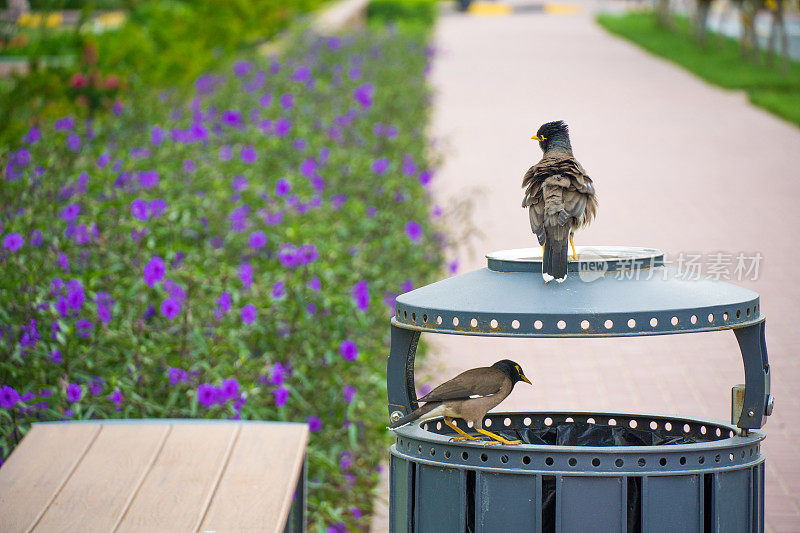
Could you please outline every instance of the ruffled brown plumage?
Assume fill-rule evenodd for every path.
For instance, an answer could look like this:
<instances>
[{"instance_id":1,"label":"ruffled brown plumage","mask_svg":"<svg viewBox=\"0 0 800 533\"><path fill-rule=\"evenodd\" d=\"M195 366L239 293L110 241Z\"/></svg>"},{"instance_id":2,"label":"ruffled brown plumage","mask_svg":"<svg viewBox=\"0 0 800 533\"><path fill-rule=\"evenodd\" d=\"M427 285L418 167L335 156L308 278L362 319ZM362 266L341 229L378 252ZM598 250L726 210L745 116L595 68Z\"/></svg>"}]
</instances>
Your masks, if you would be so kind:
<instances>
[{"instance_id":1,"label":"ruffled brown plumage","mask_svg":"<svg viewBox=\"0 0 800 533\"><path fill-rule=\"evenodd\" d=\"M524 176L522 186L526 190L521 207L529 209L529 218L532 231L537 237L539 244L545 246L543 257L543 274L546 280L551 276L561 282L566 276L569 238L577 230L588 226L596 216L598 207L594 186L591 179L572 153L566 125L562 122L544 124L535 138L539 139L544 153L542 159L528 170Z\"/></svg>"}]
</instances>

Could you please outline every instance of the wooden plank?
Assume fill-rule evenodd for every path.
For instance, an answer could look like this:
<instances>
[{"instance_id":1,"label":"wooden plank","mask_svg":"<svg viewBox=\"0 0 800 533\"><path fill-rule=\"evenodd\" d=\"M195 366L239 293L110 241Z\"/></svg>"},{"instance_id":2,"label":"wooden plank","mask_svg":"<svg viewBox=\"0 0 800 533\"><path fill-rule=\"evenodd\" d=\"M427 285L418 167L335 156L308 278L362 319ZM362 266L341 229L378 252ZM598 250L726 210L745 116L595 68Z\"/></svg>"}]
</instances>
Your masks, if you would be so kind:
<instances>
[{"instance_id":1,"label":"wooden plank","mask_svg":"<svg viewBox=\"0 0 800 533\"><path fill-rule=\"evenodd\" d=\"M219 533L230 531L265 531L282 532L290 509L304 459L308 435L308 426L296 424L242 425L241 432L199 531L215 531Z\"/></svg>"},{"instance_id":2,"label":"wooden plank","mask_svg":"<svg viewBox=\"0 0 800 533\"><path fill-rule=\"evenodd\" d=\"M161 451L121 521L117 531L191 531L196 528L219 477L236 432L240 426L232 424L199 424L174 424Z\"/></svg>"},{"instance_id":3,"label":"wooden plank","mask_svg":"<svg viewBox=\"0 0 800 533\"><path fill-rule=\"evenodd\" d=\"M156 457L170 428L166 425L156 424L106 424L102 429L83 459L36 526L35 531L83 532L90 531L111 531Z\"/></svg>"},{"instance_id":4,"label":"wooden plank","mask_svg":"<svg viewBox=\"0 0 800 533\"><path fill-rule=\"evenodd\" d=\"M93 424L34 424L23 440L16 448L0 470L0 522L3 531L10 533L28 531L52 501L78 465L100 430L100 426Z\"/></svg>"}]
</instances>

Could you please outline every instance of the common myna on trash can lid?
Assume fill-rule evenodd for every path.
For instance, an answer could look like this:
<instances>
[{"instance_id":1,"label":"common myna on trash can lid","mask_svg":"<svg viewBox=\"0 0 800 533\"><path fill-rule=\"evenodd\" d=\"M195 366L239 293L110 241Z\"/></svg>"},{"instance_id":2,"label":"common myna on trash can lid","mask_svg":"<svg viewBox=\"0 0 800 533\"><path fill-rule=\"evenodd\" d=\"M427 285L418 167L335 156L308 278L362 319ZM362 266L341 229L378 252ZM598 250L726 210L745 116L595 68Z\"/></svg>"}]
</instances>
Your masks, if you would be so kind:
<instances>
[{"instance_id":1,"label":"common myna on trash can lid","mask_svg":"<svg viewBox=\"0 0 800 533\"><path fill-rule=\"evenodd\" d=\"M560 283L567 278L568 245L572 246L572 258L577 259L573 241L574 232L588 225L596 215L598 207L592 180L573 155L567 126L562 120L543 124L531 139L537 140L544 154L541 160L526 172L522 185L526 192L521 207L528 207L531 228L543 248L542 275L546 283L554 279Z\"/></svg>"},{"instance_id":2,"label":"common myna on trash can lid","mask_svg":"<svg viewBox=\"0 0 800 533\"><path fill-rule=\"evenodd\" d=\"M483 429L482 424L487 412L503 401L511 392L515 384L520 381L531 384L530 380L525 376L519 364L507 359L495 362L492 366L471 369L440 385L418 401L426 403L414 411L391 424L388 429L395 429L416 420L421 421L442 416L444 423L461 435L451 440L482 440L478 437L469 435L454 424L452 419L459 418L472 423L476 431L493 439L497 442L505 444L520 444L521 441L510 441L496 434Z\"/></svg>"}]
</instances>

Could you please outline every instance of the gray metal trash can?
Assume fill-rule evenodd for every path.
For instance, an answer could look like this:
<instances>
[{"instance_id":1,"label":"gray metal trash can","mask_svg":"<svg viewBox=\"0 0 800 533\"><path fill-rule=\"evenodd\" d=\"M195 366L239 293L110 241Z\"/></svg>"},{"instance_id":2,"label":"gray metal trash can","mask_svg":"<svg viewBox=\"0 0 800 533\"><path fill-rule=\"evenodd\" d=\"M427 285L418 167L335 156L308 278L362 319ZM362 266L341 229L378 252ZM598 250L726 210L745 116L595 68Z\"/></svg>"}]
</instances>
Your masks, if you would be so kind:
<instances>
[{"instance_id":1,"label":"gray metal trash can","mask_svg":"<svg viewBox=\"0 0 800 533\"><path fill-rule=\"evenodd\" d=\"M655 335L733 329L742 352L746 384L734 387L731 424L691 418L628 413L540 412L489 413L483 424L491 430L524 441L519 446L488 446L466 442L450 442L453 431L438 420L399 428L391 451L390 528L392 532L597 531L702 531L741 532L764 531L764 457L759 446L765 435L760 429L773 409L762 314L757 293L715 280L688 280L663 263L663 253L653 249L605 248L582 252L562 286L543 285L538 250L514 250L490 254L488 267L429 285L397 297L387 374L390 418L394 420L417 407L414 385L414 358L420 332L490 336L565 337Z\"/></svg>"}]
</instances>

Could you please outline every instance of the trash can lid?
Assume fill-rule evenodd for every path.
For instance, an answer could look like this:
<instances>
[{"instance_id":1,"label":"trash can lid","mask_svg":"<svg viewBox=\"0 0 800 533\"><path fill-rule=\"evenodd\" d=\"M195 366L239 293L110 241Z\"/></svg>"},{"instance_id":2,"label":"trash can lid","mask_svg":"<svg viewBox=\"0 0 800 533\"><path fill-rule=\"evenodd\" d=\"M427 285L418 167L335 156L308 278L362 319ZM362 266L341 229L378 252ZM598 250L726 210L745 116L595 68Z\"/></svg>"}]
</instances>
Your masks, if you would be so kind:
<instances>
[{"instance_id":1,"label":"trash can lid","mask_svg":"<svg viewBox=\"0 0 800 533\"><path fill-rule=\"evenodd\" d=\"M657 335L730 329L755 324L763 320L757 293L728 283L704 277L690 276L664 263L662 251L649 248L612 247L579 247L577 261L570 261L567 279L562 283L544 283L541 274L541 249L521 249L493 252L487 255L488 267L445 279L398 296L393 324L399 327L429 332L486 336L562 337Z\"/></svg>"}]
</instances>

